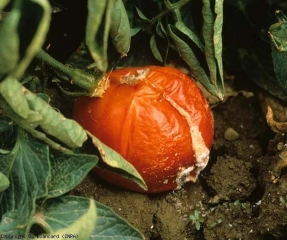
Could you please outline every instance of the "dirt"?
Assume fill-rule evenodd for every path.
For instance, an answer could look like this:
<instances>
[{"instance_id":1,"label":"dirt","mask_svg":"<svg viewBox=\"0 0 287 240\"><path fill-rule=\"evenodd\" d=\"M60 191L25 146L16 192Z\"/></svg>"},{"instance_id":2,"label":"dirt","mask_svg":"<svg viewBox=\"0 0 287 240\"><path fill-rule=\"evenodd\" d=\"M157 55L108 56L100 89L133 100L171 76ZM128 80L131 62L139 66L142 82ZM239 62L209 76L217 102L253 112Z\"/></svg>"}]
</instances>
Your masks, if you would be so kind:
<instances>
[{"instance_id":1,"label":"dirt","mask_svg":"<svg viewBox=\"0 0 287 240\"><path fill-rule=\"evenodd\" d=\"M287 175L284 175L284 167L274 182L273 170L280 157L282 147L278 150L279 146L283 146L286 141L284 135L280 134L275 135L267 125L265 116L260 105L262 97L262 90L258 99L258 88L251 83L252 88L242 89L237 87L237 91L245 90L252 94L239 94L212 108L215 125L215 135L208 166L201 174L196 183L187 183L182 189L165 193L150 195L136 193L114 187L91 174L71 193L78 195L90 197L112 208L117 213L141 231L148 240L189 240L196 239L200 240L249 239L258 240L287 239ZM195 224L190 218L190 215L194 215L195 209L202 219L197 230Z\"/></svg>"}]
</instances>

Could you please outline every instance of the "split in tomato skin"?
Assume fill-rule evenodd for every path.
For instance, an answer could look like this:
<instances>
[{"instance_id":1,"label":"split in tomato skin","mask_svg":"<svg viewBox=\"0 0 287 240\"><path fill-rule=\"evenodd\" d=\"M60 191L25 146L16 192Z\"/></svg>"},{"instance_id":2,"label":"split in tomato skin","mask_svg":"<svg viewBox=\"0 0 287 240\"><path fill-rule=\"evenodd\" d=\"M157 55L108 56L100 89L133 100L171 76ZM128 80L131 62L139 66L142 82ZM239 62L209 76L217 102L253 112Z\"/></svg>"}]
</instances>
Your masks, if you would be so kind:
<instances>
[{"instance_id":1,"label":"split in tomato skin","mask_svg":"<svg viewBox=\"0 0 287 240\"><path fill-rule=\"evenodd\" d=\"M162 192L174 189L188 181L195 181L199 173L206 165L208 161L209 149L212 144L214 131L213 118L208 103L195 82L177 69L168 67L147 66L143 67L127 68L116 70L108 74L110 86L102 98L79 97L75 102L74 111L74 119L86 129L108 146L118 152L136 168L145 181L148 187L148 193ZM97 167L94 171L98 176L114 184L135 191L146 192L132 182L115 173L111 173Z\"/></svg>"}]
</instances>

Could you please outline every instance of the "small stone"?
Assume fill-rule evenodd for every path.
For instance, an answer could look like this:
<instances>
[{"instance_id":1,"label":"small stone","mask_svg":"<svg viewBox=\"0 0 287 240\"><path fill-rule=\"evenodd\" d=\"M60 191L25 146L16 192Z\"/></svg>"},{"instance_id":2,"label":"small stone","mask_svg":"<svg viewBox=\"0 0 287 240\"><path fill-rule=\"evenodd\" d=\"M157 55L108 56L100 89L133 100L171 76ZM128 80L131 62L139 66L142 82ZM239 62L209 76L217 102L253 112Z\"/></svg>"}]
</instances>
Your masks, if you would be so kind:
<instances>
[{"instance_id":1,"label":"small stone","mask_svg":"<svg viewBox=\"0 0 287 240\"><path fill-rule=\"evenodd\" d=\"M239 135L233 128L229 127L231 128L227 128L224 133L224 139L228 140L229 141L234 141L238 139L239 137Z\"/></svg>"},{"instance_id":2,"label":"small stone","mask_svg":"<svg viewBox=\"0 0 287 240\"><path fill-rule=\"evenodd\" d=\"M281 149L282 151L284 147L284 143L283 142L279 142L277 145L277 150L281 151Z\"/></svg>"}]
</instances>

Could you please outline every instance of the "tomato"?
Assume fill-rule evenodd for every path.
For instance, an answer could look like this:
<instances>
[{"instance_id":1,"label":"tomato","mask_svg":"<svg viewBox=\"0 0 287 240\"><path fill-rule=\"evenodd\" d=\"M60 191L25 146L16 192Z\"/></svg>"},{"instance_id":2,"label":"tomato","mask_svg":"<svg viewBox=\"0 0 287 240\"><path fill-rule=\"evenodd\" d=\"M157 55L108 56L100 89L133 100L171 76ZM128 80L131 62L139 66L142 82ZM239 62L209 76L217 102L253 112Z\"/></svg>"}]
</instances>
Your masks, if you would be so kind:
<instances>
[{"instance_id":1,"label":"tomato","mask_svg":"<svg viewBox=\"0 0 287 240\"><path fill-rule=\"evenodd\" d=\"M74 110L74 119L86 129L101 140L105 144L119 153L136 168L147 184L149 193L161 192L178 188L188 181L195 181L201 170L207 165L209 157L209 150L212 144L214 131L213 117L208 103L200 90L194 81L177 69L169 67L147 66L125 68L113 71L107 75L110 81L110 86L102 98L80 97L75 101ZM124 188L140 192L144 191L133 182L117 174L99 168L94 170L97 175L109 182Z\"/></svg>"}]
</instances>

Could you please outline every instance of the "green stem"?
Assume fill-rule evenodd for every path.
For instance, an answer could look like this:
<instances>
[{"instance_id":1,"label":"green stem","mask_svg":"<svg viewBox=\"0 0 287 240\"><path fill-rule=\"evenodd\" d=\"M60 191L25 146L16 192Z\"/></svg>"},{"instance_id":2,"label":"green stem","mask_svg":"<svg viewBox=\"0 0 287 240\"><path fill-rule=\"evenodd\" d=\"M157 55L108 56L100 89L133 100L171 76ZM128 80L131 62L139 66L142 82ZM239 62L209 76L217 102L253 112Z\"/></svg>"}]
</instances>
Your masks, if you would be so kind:
<instances>
[{"instance_id":1,"label":"green stem","mask_svg":"<svg viewBox=\"0 0 287 240\"><path fill-rule=\"evenodd\" d=\"M83 89L88 91L90 93L98 90L97 89L97 88L102 87L101 82L102 78L95 79L94 75L85 72L80 70L81 69L75 69L68 67L55 59L43 50L42 49L37 53L36 57L47 64L48 65L54 68L59 73L68 77L70 82L71 83L76 85ZM61 79L62 80L65 78Z\"/></svg>"},{"instance_id":2,"label":"green stem","mask_svg":"<svg viewBox=\"0 0 287 240\"><path fill-rule=\"evenodd\" d=\"M168 0L164 0L164 2L168 10L173 11L174 9L178 9L182 7L184 5L190 1L191 0L181 0L175 3L170 3L170 1Z\"/></svg>"},{"instance_id":3,"label":"green stem","mask_svg":"<svg viewBox=\"0 0 287 240\"><path fill-rule=\"evenodd\" d=\"M166 7L166 9L153 18L152 17L151 22L152 26L154 24L160 19L170 12L173 12L177 10L177 11L183 6L191 0L181 0L175 3L172 3L168 0L163 0Z\"/></svg>"}]
</instances>

